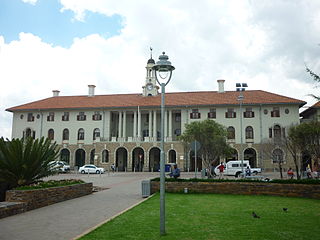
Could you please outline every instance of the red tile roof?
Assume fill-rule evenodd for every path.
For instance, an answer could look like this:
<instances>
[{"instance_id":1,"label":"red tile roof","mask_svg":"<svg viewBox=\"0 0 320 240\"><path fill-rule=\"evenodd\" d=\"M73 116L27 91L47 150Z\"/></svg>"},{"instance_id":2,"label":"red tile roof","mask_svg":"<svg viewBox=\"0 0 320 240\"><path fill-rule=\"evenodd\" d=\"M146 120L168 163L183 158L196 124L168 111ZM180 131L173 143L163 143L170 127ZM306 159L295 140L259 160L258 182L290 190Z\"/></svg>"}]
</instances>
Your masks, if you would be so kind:
<instances>
[{"instance_id":1,"label":"red tile roof","mask_svg":"<svg viewBox=\"0 0 320 240\"><path fill-rule=\"evenodd\" d=\"M92 97L84 96L64 96L52 97L37 101L9 108L5 110L12 112L17 111L35 110L74 109L101 108L131 108L139 106L142 107L153 107L160 106L161 98L160 94L157 96L151 96L145 97L140 94L116 94L114 95L96 95ZM239 92L233 91L229 91L222 93L214 91L199 91L197 92L186 92L166 93L166 106L189 106L222 105L238 105L239 103L237 99L239 95ZM275 104L298 104L300 107L307 103L297 99L291 98L260 90L249 90L243 92L244 98L243 103L244 105Z\"/></svg>"}]
</instances>

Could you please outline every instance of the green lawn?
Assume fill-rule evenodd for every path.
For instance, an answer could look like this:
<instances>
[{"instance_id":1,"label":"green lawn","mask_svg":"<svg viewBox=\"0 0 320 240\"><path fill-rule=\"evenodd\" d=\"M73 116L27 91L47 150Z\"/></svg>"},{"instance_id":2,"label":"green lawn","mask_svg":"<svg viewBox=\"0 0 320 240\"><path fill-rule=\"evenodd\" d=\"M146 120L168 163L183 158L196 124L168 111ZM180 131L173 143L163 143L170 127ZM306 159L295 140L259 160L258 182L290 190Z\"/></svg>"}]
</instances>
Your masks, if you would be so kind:
<instances>
[{"instance_id":1,"label":"green lawn","mask_svg":"<svg viewBox=\"0 0 320 240\"><path fill-rule=\"evenodd\" d=\"M166 194L166 229L167 235L159 237L159 193L157 195L98 228L80 239L137 239L141 240L162 239L173 239L182 240L200 239L225 240L232 239L236 240L245 239L262 239L278 240L283 239L287 240L296 239L294 240L302 239L311 240L320 239L320 201L311 199L262 196L226 195L202 194ZM252 217L252 211L255 211L261 218L257 219ZM283 207L289 208L287 212L282 211Z\"/></svg>"}]
</instances>

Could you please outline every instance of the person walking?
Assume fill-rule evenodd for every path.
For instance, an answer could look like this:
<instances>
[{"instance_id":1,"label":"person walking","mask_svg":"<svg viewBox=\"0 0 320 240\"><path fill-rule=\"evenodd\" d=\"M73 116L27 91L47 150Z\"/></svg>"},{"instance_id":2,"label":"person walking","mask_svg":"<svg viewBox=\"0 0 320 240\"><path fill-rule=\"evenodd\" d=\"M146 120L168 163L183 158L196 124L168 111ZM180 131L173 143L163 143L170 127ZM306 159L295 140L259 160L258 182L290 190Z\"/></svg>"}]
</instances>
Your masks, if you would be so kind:
<instances>
[{"instance_id":1,"label":"person walking","mask_svg":"<svg viewBox=\"0 0 320 240\"><path fill-rule=\"evenodd\" d=\"M223 163L223 162L218 166L219 172L219 179L223 178L223 174L225 167Z\"/></svg>"}]
</instances>

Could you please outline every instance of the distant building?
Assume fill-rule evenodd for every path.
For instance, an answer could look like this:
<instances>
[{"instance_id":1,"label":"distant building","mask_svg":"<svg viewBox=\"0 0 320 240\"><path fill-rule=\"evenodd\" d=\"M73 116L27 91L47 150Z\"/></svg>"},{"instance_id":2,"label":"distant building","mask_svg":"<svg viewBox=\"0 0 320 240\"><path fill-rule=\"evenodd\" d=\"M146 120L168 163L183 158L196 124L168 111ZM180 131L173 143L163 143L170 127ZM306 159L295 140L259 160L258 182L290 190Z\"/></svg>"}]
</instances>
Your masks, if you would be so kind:
<instances>
[{"instance_id":1,"label":"distant building","mask_svg":"<svg viewBox=\"0 0 320 240\"><path fill-rule=\"evenodd\" d=\"M318 102L316 103L302 112L300 114L301 118L302 116L301 122L316 121L320 121L320 102Z\"/></svg>"},{"instance_id":2,"label":"distant building","mask_svg":"<svg viewBox=\"0 0 320 240\"><path fill-rule=\"evenodd\" d=\"M45 99L6 109L13 113L12 138L18 138L29 136L34 138L47 137L58 143L61 148L61 159L69 162L71 166L81 166L88 162L107 168L114 162L119 171L158 171L160 156L160 98L153 68L155 62L151 57L146 64L146 78L142 93L132 94L94 95L95 85L89 85L88 96L59 96L59 90L53 90L53 96ZM224 91L224 80L218 80L218 91L179 92L166 94L165 136L165 144L166 162L177 163L181 169L193 171L195 167L194 154L177 139L184 132L186 123L207 119L211 119L225 126L228 131L228 142L234 149L234 156L223 161L238 159L240 144L240 111L238 98L239 91ZM260 146L265 139L271 139L286 135L286 130L290 125L299 123L299 110L306 102L299 100L260 90L249 90L243 92L244 98L242 107L243 113L243 147L244 159L249 160L252 166L270 170L277 167L277 163L279 159L287 166L292 163L287 154L279 147L271 149L278 158L262 156ZM197 169L202 169L200 157L197 162Z\"/></svg>"}]
</instances>

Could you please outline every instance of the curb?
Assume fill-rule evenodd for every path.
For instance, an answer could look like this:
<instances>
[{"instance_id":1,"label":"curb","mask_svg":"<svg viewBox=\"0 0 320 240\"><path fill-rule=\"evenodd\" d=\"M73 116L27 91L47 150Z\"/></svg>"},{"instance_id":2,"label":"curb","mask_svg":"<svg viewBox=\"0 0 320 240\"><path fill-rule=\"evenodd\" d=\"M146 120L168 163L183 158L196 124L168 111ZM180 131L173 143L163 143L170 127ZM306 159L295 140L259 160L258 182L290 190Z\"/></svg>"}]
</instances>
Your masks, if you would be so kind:
<instances>
[{"instance_id":1,"label":"curb","mask_svg":"<svg viewBox=\"0 0 320 240\"><path fill-rule=\"evenodd\" d=\"M127 208L111 217L98 224L97 225L92 227L88 229L84 232L71 239L72 240L76 240L84 236L94 230L106 223L119 216L129 210L137 206L147 200L154 196L154 194L153 194L148 197L142 200Z\"/></svg>"}]
</instances>

